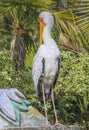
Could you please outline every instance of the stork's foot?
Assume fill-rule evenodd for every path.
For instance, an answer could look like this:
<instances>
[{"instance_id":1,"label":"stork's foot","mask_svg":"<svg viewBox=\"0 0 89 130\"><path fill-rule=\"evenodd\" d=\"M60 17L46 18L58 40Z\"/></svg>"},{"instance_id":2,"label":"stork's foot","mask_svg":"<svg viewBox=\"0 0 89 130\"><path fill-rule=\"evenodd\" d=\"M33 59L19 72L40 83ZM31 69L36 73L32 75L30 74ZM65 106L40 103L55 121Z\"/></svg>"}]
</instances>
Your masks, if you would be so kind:
<instances>
[{"instance_id":1,"label":"stork's foot","mask_svg":"<svg viewBox=\"0 0 89 130\"><path fill-rule=\"evenodd\" d=\"M55 126L56 126L63 125L57 121L55 122Z\"/></svg>"},{"instance_id":2,"label":"stork's foot","mask_svg":"<svg viewBox=\"0 0 89 130\"><path fill-rule=\"evenodd\" d=\"M43 125L45 126L49 126L50 125L49 122L47 122Z\"/></svg>"}]
</instances>

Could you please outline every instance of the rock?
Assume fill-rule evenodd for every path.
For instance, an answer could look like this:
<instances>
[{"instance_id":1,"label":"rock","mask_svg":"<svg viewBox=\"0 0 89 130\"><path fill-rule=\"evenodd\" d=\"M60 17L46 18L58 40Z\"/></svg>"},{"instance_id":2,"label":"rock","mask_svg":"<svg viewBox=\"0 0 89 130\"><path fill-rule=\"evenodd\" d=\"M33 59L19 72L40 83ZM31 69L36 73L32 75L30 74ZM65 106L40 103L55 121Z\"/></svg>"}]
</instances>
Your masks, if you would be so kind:
<instances>
[{"instance_id":1,"label":"rock","mask_svg":"<svg viewBox=\"0 0 89 130\"><path fill-rule=\"evenodd\" d=\"M38 110L31 106L30 106L28 110L28 112L21 112L21 122L20 126L15 126L12 124L8 122L3 118L0 116L0 130L80 130L79 126L75 125L62 125L58 126L50 125L48 127L44 126L45 122L45 118L44 117Z\"/></svg>"},{"instance_id":2,"label":"rock","mask_svg":"<svg viewBox=\"0 0 89 130\"><path fill-rule=\"evenodd\" d=\"M41 126L45 123L45 119L43 115L36 109L34 107L30 106L28 109L28 112L21 112L21 120L20 127L34 126ZM6 121L3 117L0 116L0 128L8 128L17 127L12 124L8 122L7 123L7 119Z\"/></svg>"},{"instance_id":3,"label":"rock","mask_svg":"<svg viewBox=\"0 0 89 130\"><path fill-rule=\"evenodd\" d=\"M34 107L30 106L28 112L27 113L23 113L22 116L21 122L21 126L43 126L45 123L45 119L43 115L36 109Z\"/></svg>"},{"instance_id":4,"label":"rock","mask_svg":"<svg viewBox=\"0 0 89 130\"><path fill-rule=\"evenodd\" d=\"M62 125L60 126L47 126L49 127L41 126L29 126L25 127L27 126L23 127L16 127L4 128L0 129L1 130L80 130L79 126L74 125L72 126L73 125L69 126Z\"/></svg>"},{"instance_id":5,"label":"rock","mask_svg":"<svg viewBox=\"0 0 89 130\"><path fill-rule=\"evenodd\" d=\"M20 126L15 126L12 124L8 122L2 117L0 115L0 130L80 130L79 126L73 125L67 125L69 126L65 125L61 125L59 126L49 125L48 127L44 126L45 122L45 118L44 117L38 110L31 106L30 106L28 110L28 112L21 112L21 122Z\"/></svg>"}]
</instances>

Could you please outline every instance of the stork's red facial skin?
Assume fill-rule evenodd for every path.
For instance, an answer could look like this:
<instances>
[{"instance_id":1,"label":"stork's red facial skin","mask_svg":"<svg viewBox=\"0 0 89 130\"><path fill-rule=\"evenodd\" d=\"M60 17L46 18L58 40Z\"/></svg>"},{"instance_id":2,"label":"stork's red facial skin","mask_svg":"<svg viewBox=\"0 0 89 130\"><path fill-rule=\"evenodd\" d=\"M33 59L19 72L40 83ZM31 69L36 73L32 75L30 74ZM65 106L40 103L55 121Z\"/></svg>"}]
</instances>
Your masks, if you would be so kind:
<instances>
[{"instance_id":1,"label":"stork's red facial skin","mask_svg":"<svg viewBox=\"0 0 89 130\"><path fill-rule=\"evenodd\" d=\"M44 20L43 18L40 18L40 22L44 25L45 25Z\"/></svg>"},{"instance_id":2,"label":"stork's red facial skin","mask_svg":"<svg viewBox=\"0 0 89 130\"><path fill-rule=\"evenodd\" d=\"M43 18L40 18L40 22L44 24L44 22Z\"/></svg>"}]
</instances>

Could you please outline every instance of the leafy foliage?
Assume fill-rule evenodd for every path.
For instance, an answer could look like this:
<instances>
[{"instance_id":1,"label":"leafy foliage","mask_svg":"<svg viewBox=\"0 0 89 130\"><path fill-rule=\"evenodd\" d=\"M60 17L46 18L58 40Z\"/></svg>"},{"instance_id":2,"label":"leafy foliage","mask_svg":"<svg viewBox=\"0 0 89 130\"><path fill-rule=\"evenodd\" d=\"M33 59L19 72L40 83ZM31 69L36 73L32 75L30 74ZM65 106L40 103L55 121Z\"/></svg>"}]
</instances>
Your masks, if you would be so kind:
<instances>
[{"instance_id":1,"label":"leafy foliage","mask_svg":"<svg viewBox=\"0 0 89 130\"><path fill-rule=\"evenodd\" d=\"M55 27L53 31L55 37L56 35L55 39L58 39L59 37L59 44L61 43L62 45L70 49L71 50L73 50L77 52L81 52L85 53L86 51L84 48L84 47L88 47L88 44L85 37L84 36L84 35L79 29L76 25L74 21L74 13L73 15L72 10L66 10L68 11L54 12L55 20L55 24L56 22Z\"/></svg>"},{"instance_id":2,"label":"leafy foliage","mask_svg":"<svg viewBox=\"0 0 89 130\"><path fill-rule=\"evenodd\" d=\"M89 51L89 0L81 0L83 1L79 0L75 0L71 1L69 0L70 2L69 3L71 4L68 4L72 6L69 6L69 8L72 12L73 13L73 17L75 25L75 27L76 25L82 34L84 39L83 44L84 42L83 46L84 45L87 51Z\"/></svg>"},{"instance_id":3,"label":"leafy foliage","mask_svg":"<svg viewBox=\"0 0 89 130\"><path fill-rule=\"evenodd\" d=\"M26 46L27 50L30 47L31 50L31 47L36 48L38 40L39 31L38 16L40 11L44 10L49 11L54 13L56 26L54 27L53 34L57 42L60 39L62 40L61 44L62 44L66 46L71 50L78 51L85 53L85 48L88 52L89 50L89 45L88 47L89 39L87 35L87 38L83 31L82 27L82 25L80 29L80 26L82 21L84 25L84 19L77 14L79 11L82 15L83 7L85 7L81 5L81 10L77 9L80 8L79 3L81 3L85 5L88 3L84 2L80 2L80 0L76 0L70 1L72 0L67 0L67 2L63 0L65 6L66 3L67 7L66 10L62 11L55 12L54 4L54 2L57 7L57 2L59 6L60 1L48 0L36 0L30 1L32 0L19 0L21 1L14 0L10 1L2 0L2 2L0 4L0 31L4 33L7 32L11 35L12 35L12 31L14 28L13 23L16 24L17 24L21 27L23 34L24 42ZM70 41L66 42L62 39L64 39L64 35L67 35L66 39L70 38ZM79 26L75 26L77 25L77 21ZM86 10L85 12L87 13L87 10L85 9ZM61 34L61 38L60 38L60 34ZM67 3L68 1L68 5ZM74 10L76 11L73 11Z\"/></svg>"},{"instance_id":4,"label":"leafy foliage","mask_svg":"<svg viewBox=\"0 0 89 130\"><path fill-rule=\"evenodd\" d=\"M89 126L89 80L88 82L89 76L89 72L88 70L89 66L88 61L89 63L89 55L87 54L83 55L82 53L75 55L74 53L68 52L62 52L62 66L60 75L57 84L57 88L56 86L55 91L58 97L60 105L60 110L62 111L59 111L59 115L61 115L60 117L66 121L64 122L77 122L82 125L83 123L87 126ZM86 115L85 117L83 116Z\"/></svg>"},{"instance_id":5,"label":"leafy foliage","mask_svg":"<svg viewBox=\"0 0 89 130\"><path fill-rule=\"evenodd\" d=\"M38 16L40 11L43 10L49 10L53 2L53 0L35 0L37 1L33 0L34 1L30 0L21 0L17 1L19 0L15 0L9 1L11 0L5 1L7 0L1 0L0 5L0 32L4 33L3 34L7 32L8 33L11 35L14 33L12 32L16 33L12 30L16 29L14 28L14 24L18 24L18 25L22 30L23 36L25 43L25 44L28 49L28 46L33 46L35 49L35 44L38 39L37 40L38 33L39 32L34 30L38 30L38 17L35 16Z\"/></svg>"}]
</instances>

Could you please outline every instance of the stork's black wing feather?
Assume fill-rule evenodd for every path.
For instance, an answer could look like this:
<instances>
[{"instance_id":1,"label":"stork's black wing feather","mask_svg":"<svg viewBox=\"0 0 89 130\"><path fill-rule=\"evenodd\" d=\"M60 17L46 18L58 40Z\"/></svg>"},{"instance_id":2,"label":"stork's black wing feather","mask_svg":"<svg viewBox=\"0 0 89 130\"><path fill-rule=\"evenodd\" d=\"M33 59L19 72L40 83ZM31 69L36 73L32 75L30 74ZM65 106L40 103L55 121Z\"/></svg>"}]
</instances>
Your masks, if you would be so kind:
<instances>
[{"instance_id":1,"label":"stork's black wing feather","mask_svg":"<svg viewBox=\"0 0 89 130\"><path fill-rule=\"evenodd\" d=\"M54 88L57 81L60 71L61 63L61 58L60 57L56 60L58 60L58 70L55 77L53 84L53 86Z\"/></svg>"}]
</instances>

